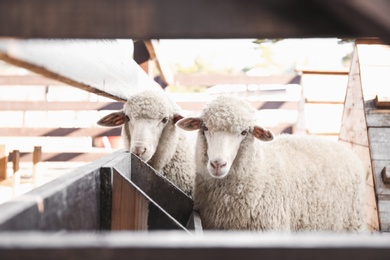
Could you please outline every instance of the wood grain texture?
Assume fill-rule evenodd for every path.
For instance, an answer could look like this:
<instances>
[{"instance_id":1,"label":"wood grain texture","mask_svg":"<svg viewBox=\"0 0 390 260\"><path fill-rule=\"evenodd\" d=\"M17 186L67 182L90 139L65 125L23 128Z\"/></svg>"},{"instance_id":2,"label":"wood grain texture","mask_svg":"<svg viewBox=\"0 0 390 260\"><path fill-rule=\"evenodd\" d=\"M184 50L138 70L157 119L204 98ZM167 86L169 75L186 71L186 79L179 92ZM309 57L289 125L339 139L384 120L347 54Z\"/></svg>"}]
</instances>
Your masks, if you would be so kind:
<instances>
[{"instance_id":1,"label":"wood grain texture","mask_svg":"<svg viewBox=\"0 0 390 260\"><path fill-rule=\"evenodd\" d=\"M20 40L0 39L0 59L1 59L14 65L22 67L47 77L84 90L120 101L126 100L130 94L135 93L140 90L153 89L160 89L157 83L148 77L132 58L133 52L132 41L103 40Z\"/></svg>"},{"instance_id":2,"label":"wood grain texture","mask_svg":"<svg viewBox=\"0 0 390 260\"><path fill-rule=\"evenodd\" d=\"M141 232L127 232L123 231L108 233L69 233L59 234L35 232L31 233L0 233L0 259L72 259L76 260L95 259L164 259L180 260L185 259L191 260L200 259L223 259L227 260L240 259L297 259L308 260L314 259L323 260L330 259L334 260L349 259L359 260L368 259L388 259L390 252L390 234L361 234L363 235L309 233L297 234L291 233L287 234L269 233L264 234L243 232L228 233L224 232L209 232L205 234L192 236L181 232L155 232L146 234Z\"/></svg>"},{"instance_id":3,"label":"wood grain texture","mask_svg":"<svg viewBox=\"0 0 390 260\"><path fill-rule=\"evenodd\" d=\"M194 38L282 38L325 37L336 36L341 37L376 36L369 31L360 32L341 21L335 12L329 12L329 8L319 5L317 1L303 1L299 0L285 1L264 1L248 0L244 2L237 0L176 0L114 0L110 1L100 0L85 0L81 1L73 0L64 1L36 0L2 0L0 4L0 36L34 38L129 38L133 39ZM361 23L366 23L372 18L359 16Z\"/></svg>"},{"instance_id":4,"label":"wood grain texture","mask_svg":"<svg viewBox=\"0 0 390 260\"><path fill-rule=\"evenodd\" d=\"M370 230L380 230L380 226L378 214L378 209L376 197L375 182L375 177L373 173L368 136L368 131L366 123L364 104L363 92L361 84L359 58L355 48L352 60L347 87L345 103L339 137L339 142L343 143L350 147L360 158L366 170L366 188L367 192L366 199L366 222Z\"/></svg>"}]
</instances>

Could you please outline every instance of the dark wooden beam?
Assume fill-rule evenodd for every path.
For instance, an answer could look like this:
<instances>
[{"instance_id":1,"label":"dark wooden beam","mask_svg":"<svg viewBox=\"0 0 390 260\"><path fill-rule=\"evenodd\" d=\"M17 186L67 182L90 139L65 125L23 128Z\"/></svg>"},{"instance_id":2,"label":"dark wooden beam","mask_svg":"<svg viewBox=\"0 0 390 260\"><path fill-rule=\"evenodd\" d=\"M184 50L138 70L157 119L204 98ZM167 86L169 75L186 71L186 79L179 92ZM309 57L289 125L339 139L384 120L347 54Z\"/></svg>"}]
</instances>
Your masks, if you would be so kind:
<instances>
[{"instance_id":1,"label":"dark wooden beam","mask_svg":"<svg viewBox=\"0 0 390 260\"><path fill-rule=\"evenodd\" d=\"M390 236L386 234L368 234L356 235L348 234L310 233L296 234L244 232L211 232L200 235L191 236L185 233L171 232L160 232L148 233L123 231L107 233L89 233L81 232L65 233L61 235L49 233L37 232L32 233L4 232L0 234L0 240L5 242L0 243L0 259L70 259L74 260L97 259L121 259L130 258L134 260L143 259L168 259L175 260L222 259L226 260L239 259L296 259L307 260L312 259L323 260L330 259L334 260L351 259L357 260L370 259L388 259L390 252Z\"/></svg>"},{"instance_id":2,"label":"dark wooden beam","mask_svg":"<svg viewBox=\"0 0 390 260\"><path fill-rule=\"evenodd\" d=\"M280 38L313 37L359 37L378 36L373 33L367 32L363 34L353 27L349 26L328 10L319 5L316 1L304 0L272 1L245 0L142 0L85 0L81 1L75 0L1 0L0 5L0 36L30 38L121 38L144 39L183 38Z\"/></svg>"},{"instance_id":3,"label":"dark wooden beam","mask_svg":"<svg viewBox=\"0 0 390 260\"><path fill-rule=\"evenodd\" d=\"M375 36L380 38L388 44L390 44L390 2L387 0L375 0L371 1L361 0L332 0L326 1L320 0L316 0L316 2L331 14L345 26L353 29L356 35L367 37Z\"/></svg>"}]
</instances>

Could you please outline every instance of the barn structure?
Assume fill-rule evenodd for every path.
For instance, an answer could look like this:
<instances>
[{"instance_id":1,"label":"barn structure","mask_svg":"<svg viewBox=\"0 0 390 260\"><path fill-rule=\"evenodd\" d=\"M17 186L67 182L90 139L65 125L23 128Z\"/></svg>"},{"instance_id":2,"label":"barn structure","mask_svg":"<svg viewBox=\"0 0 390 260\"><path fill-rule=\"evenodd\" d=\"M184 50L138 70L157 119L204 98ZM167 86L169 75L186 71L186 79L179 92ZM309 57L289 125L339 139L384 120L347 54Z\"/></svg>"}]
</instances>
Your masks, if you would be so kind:
<instances>
[{"instance_id":1,"label":"barn structure","mask_svg":"<svg viewBox=\"0 0 390 260\"><path fill-rule=\"evenodd\" d=\"M352 65L349 73L345 105L339 139L357 151L367 166L367 186L371 192L367 199L367 219L373 233L357 235L323 234L265 234L240 232L234 233L202 232L200 219L192 209L192 200L136 158L122 151L109 155L38 188L16 200L0 205L0 259L22 258L105 259L130 257L136 259L145 259L153 257L176 259L255 258L273 259L277 258L322 259L386 259L390 253L389 220L389 120L388 99L382 91L388 83L389 56L389 4L384 1L373 2L357 1L297 1L267 2L230 0L204 1L153 0L143 1L75 1L15 0L0 2L0 37L0 59L79 88L119 100L127 99L130 83L133 88L156 88L156 83L149 79L137 64L122 47L123 42L115 40L95 40L105 38L155 39L160 38L233 38L256 37L269 38L310 37L380 37L381 41L357 41ZM144 231L148 229L161 232L130 232L135 230ZM371 50L381 62L372 60ZM47 38L69 38L64 40L52 40Z\"/></svg>"}]
</instances>

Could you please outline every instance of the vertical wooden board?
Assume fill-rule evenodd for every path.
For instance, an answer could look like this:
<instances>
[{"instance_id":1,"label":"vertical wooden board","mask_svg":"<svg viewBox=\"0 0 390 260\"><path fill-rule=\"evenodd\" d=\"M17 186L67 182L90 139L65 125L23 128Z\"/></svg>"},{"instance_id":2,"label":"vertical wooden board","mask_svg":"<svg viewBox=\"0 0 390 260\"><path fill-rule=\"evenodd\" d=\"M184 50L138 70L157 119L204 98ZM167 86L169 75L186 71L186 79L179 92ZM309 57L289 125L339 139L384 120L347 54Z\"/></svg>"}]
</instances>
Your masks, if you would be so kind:
<instances>
[{"instance_id":1,"label":"vertical wooden board","mask_svg":"<svg viewBox=\"0 0 390 260\"><path fill-rule=\"evenodd\" d=\"M0 181L3 180L5 180L7 177L7 162L6 149L5 145L1 144L0 145Z\"/></svg>"},{"instance_id":2,"label":"vertical wooden board","mask_svg":"<svg viewBox=\"0 0 390 260\"><path fill-rule=\"evenodd\" d=\"M366 113L367 125L369 127L390 127L390 109L386 108L387 109L379 108L377 107L374 100L368 100L366 101L365 102L365 109Z\"/></svg>"},{"instance_id":3,"label":"vertical wooden board","mask_svg":"<svg viewBox=\"0 0 390 260\"><path fill-rule=\"evenodd\" d=\"M377 195L379 200L385 199L390 201L390 184L386 184L384 183L381 175L382 171L385 166L389 165L390 161L390 159L388 160L374 160L372 161L373 165L373 170L375 178L376 187Z\"/></svg>"},{"instance_id":4,"label":"vertical wooden board","mask_svg":"<svg viewBox=\"0 0 390 260\"><path fill-rule=\"evenodd\" d=\"M112 204L112 215L111 226L112 230L147 230L148 202L146 198L132 186L132 184L125 179L117 172L113 170Z\"/></svg>"},{"instance_id":5,"label":"vertical wooden board","mask_svg":"<svg viewBox=\"0 0 390 260\"><path fill-rule=\"evenodd\" d=\"M379 230L379 225L378 212L377 201L375 192L375 188L374 179L372 175L373 171L372 169L369 148L366 146L362 146L340 140L338 141L345 145L354 151L362 161L363 165L366 170L365 183L366 181L366 221L369 230Z\"/></svg>"},{"instance_id":6,"label":"vertical wooden board","mask_svg":"<svg viewBox=\"0 0 390 260\"><path fill-rule=\"evenodd\" d=\"M344 141L349 142L360 145L368 146L368 139L364 106L363 97L360 79L360 75L358 59L357 55L355 50L351 66L351 71L349 75L348 83L345 102L340 131L339 138Z\"/></svg>"},{"instance_id":7,"label":"vertical wooden board","mask_svg":"<svg viewBox=\"0 0 390 260\"><path fill-rule=\"evenodd\" d=\"M379 213L381 221L381 231L388 232L390 232L390 201L388 200L379 200L378 204L379 208Z\"/></svg>"},{"instance_id":8,"label":"vertical wooden board","mask_svg":"<svg viewBox=\"0 0 390 260\"><path fill-rule=\"evenodd\" d=\"M179 222L183 226L185 226L192 212L193 206L193 200L178 188L171 182L164 177L147 164L131 153L131 181L138 187L152 200L167 212L171 216ZM173 199L175 203L172 203Z\"/></svg>"},{"instance_id":9,"label":"vertical wooden board","mask_svg":"<svg viewBox=\"0 0 390 260\"><path fill-rule=\"evenodd\" d=\"M377 207L377 202L375 192L375 186L370 154L364 104L360 75L359 63L359 59L355 48L351 65L348 82L345 102L340 132L339 137L339 141L350 147L359 157L362 161L366 170L366 219L369 230L379 230L379 223Z\"/></svg>"},{"instance_id":10,"label":"vertical wooden board","mask_svg":"<svg viewBox=\"0 0 390 260\"><path fill-rule=\"evenodd\" d=\"M371 154L372 160L390 160L390 128L388 128L372 127L368 129L369 138L370 142Z\"/></svg>"}]
</instances>

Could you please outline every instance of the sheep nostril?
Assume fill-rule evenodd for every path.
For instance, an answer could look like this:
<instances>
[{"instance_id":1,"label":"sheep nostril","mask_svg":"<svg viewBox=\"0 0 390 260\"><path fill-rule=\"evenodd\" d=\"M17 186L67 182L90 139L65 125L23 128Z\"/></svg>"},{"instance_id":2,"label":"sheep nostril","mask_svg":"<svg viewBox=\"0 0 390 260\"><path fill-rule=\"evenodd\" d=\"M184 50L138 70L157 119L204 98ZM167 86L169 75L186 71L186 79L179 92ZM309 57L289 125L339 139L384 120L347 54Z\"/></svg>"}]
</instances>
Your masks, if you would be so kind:
<instances>
[{"instance_id":1,"label":"sheep nostril","mask_svg":"<svg viewBox=\"0 0 390 260\"><path fill-rule=\"evenodd\" d=\"M228 164L225 162L220 163L219 161L213 161L211 162L210 163L211 167L215 169L220 169L226 166Z\"/></svg>"},{"instance_id":2,"label":"sheep nostril","mask_svg":"<svg viewBox=\"0 0 390 260\"><path fill-rule=\"evenodd\" d=\"M146 148L144 147L134 147L132 150L132 151L135 155L139 156L143 155L146 151Z\"/></svg>"}]
</instances>

